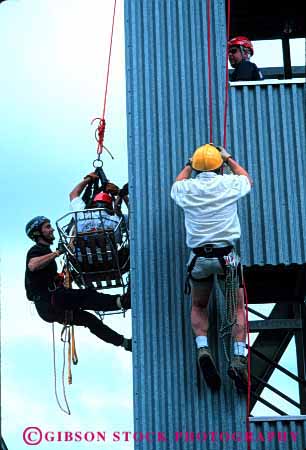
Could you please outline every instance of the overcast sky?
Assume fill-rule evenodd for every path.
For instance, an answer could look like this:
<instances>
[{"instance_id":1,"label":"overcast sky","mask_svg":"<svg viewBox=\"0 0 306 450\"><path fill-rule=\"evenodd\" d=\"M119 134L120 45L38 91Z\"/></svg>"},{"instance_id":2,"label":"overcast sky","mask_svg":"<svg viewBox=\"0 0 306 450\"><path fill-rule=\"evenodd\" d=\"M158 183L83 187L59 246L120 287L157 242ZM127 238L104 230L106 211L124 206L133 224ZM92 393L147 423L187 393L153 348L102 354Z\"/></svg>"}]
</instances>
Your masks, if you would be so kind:
<instances>
[{"instance_id":1,"label":"overcast sky","mask_svg":"<svg viewBox=\"0 0 306 450\"><path fill-rule=\"evenodd\" d=\"M55 220L68 210L68 193L92 168L92 162L96 156L96 144L91 119L101 115L103 101L113 2L97 0L67 0L59 2L36 0L9 0L0 5L0 40L2 64L0 74L1 119L0 123L2 214L1 233L2 369L2 425L3 435L10 450L29 448L22 442L22 431L29 426L36 426L45 431L71 430L112 432L133 429L132 398L132 375L131 354L101 342L86 329L77 328L76 335L79 365L73 369L73 383L66 391L72 415L68 416L60 411L55 401L52 356L52 341L51 326L39 319L34 308L26 298L23 287L25 253L31 244L24 232L25 223L33 216L43 214ZM105 143L115 156L113 162L106 153L103 157L107 176L119 186L127 182L127 160L125 94L123 0L118 0L106 117L107 121ZM106 323L127 336L131 336L130 312L125 317L106 318ZM62 346L59 340L60 324L56 326L58 388L61 393ZM262 44L256 42L254 60L261 67L267 65L262 58L270 53L259 48ZM133 448L131 443L120 442L120 450ZM297 43L299 50L294 51L293 60L302 50L303 43ZM289 392L296 396L296 388L287 384ZM49 443L41 444L38 448L45 450L51 448ZM101 444L91 443L90 449L101 449ZM287 362L291 369L296 370L289 355ZM65 449L75 448L74 444L66 443ZM271 65L281 65L281 57ZM267 58L271 64L271 52Z\"/></svg>"},{"instance_id":2,"label":"overcast sky","mask_svg":"<svg viewBox=\"0 0 306 450\"><path fill-rule=\"evenodd\" d=\"M10 450L29 448L22 442L22 431L29 426L36 426L45 431L71 430L94 431L133 430L131 353L100 341L85 328L76 327L76 340L79 363L73 370L73 383L66 391L72 415L68 416L61 412L55 401L52 355L52 327L38 317L35 309L26 298L23 286L25 253L31 245L24 232L25 223L33 216L43 214L55 220L68 211L68 193L88 173L93 170L92 163L96 156L96 142L94 138L94 127L90 125L92 119L101 115L102 111L113 6L113 1L92 0L88 2L77 0L67 0L60 2L33 0L22 1L10 0L0 5L0 24L1 68L0 74L1 106L0 136L1 156L1 188L6 220L1 221L2 333L2 426L4 438ZM105 144L112 152L115 159L103 154L105 172L110 179L121 186L127 181L127 148L126 141L123 1L118 0L107 105ZM105 318L105 323L131 338L130 311L125 317ZM62 345L59 340L60 325L56 323L58 389L61 395ZM102 443L91 443L89 448L100 449ZM131 444L122 442L119 449L132 448ZM50 444L43 443L38 446L42 450L50 448ZM75 448L75 445L67 443L65 449Z\"/></svg>"}]
</instances>

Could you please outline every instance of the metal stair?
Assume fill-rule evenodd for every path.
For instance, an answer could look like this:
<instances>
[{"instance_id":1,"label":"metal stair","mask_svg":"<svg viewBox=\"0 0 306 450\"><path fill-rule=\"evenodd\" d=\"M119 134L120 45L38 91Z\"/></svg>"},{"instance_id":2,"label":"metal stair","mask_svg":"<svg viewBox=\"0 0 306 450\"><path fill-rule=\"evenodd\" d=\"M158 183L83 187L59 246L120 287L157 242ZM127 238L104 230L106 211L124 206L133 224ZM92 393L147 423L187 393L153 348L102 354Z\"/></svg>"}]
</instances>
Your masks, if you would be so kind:
<instances>
[{"instance_id":1,"label":"metal stair","mask_svg":"<svg viewBox=\"0 0 306 450\"><path fill-rule=\"evenodd\" d=\"M249 321L250 331L259 333L251 348L251 375L252 379L251 402L251 410L259 400L279 415L286 415L286 413L262 398L263 389L267 388L297 407L302 415L306 413L306 308L305 304L306 286L306 265L281 266L253 266L245 269L245 277L248 294L248 304L276 303L268 317L267 317L249 307L249 311L259 316L262 320ZM270 378L276 368L284 373L299 384L300 403L288 398L283 392L269 384ZM295 337L298 375L296 375L279 365L280 361L290 342Z\"/></svg>"}]
</instances>

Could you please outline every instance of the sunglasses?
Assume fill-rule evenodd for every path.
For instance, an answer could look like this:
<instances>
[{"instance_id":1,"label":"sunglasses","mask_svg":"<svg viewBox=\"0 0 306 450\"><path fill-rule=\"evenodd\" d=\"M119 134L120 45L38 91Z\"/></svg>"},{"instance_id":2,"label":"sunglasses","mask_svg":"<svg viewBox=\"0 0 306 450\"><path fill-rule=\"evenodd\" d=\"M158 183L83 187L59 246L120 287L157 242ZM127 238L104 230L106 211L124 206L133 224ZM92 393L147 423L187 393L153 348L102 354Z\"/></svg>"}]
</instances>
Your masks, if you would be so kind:
<instances>
[{"instance_id":1,"label":"sunglasses","mask_svg":"<svg viewBox=\"0 0 306 450\"><path fill-rule=\"evenodd\" d=\"M235 54L239 49L236 47L232 47L228 49L228 53L231 54Z\"/></svg>"}]
</instances>

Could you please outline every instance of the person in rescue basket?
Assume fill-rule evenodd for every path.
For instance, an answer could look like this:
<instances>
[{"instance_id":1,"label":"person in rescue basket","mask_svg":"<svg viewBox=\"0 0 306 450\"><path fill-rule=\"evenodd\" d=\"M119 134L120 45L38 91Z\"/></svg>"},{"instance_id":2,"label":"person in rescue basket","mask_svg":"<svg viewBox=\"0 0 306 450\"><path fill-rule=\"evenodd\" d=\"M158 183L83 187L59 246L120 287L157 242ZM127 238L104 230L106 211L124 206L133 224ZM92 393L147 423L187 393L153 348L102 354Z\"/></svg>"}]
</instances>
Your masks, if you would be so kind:
<instances>
[{"instance_id":1,"label":"person in rescue basket","mask_svg":"<svg viewBox=\"0 0 306 450\"><path fill-rule=\"evenodd\" d=\"M234 69L234 70L230 76L230 82L243 81L255 81L264 79L262 73L255 64L250 61L250 58L254 55L254 50L252 42L246 37L242 36L238 36L231 39L228 43L228 56L230 64Z\"/></svg>"},{"instance_id":2,"label":"person in rescue basket","mask_svg":"<svg viewBox=\"0 0 306 450\"><path fill-rule=\"evenodd\" d=\"M96 194L88 208L102 208L104 211L83 213L78 214L77 227L79 232L83 232L90 231L94 229L103 229L107 228L114 229L116 242L120 244L122 239L121 230L120 226L118 226L122 219L128 228L128 216L125 214L119 214L116 205L120 199L124 198L125 191L121 194L122 191L115 184L108 182L104 188L104 190ZM70 201L70 207L72 211L81 211L87 208L80 196L86 186L92 181L98 179L98 175L93 172L84 177L84 179L76 185L69 195ZM113 197L115 197L115 209L113 206Z\"/></svg>"},{"instance_id":3,"label":"person in rescue basket","mask_svg":"<svg viewBox=\"0 0 306 450\"><path fill-rule=\"evenodd\" d=\"M226 260L232 262L241 274L239 258L235 251L235 245L240 236L240 225L237 213L237 201L250 192L252 181L246 170L239 165L223 147L217 147L212 144L207 144L196 149L192 157L177 177L171 191L171 198L184 210L186 234L186 242L191 251L188 263L188 281L191 285L192 306L191 313L191 322L197 348L197 357L198 363L207 384L213 389L219 389L221 380L209 347L208 337L208 304L214 280L214 274L218 275L221 287L224 293L225 289L224 277L226 270ZM237 292L237 313L236 322L233 328L234 347L228 374L236 381L236 386L245 389L247 385L248 376L247 367L247 359L244 354L246 334L244 300L241 276L239 282ZM229 175L221 175L221 168L224 163L228 164L233 173ZM197 177L191 178L192 170L196 171Z\"/></svg>"},{"instance_id":4,"label":"person in rescue basket","mask_svg":"<svg viewBox=\"0 0 306 450\"><path fill-rule=\"evenodd\" d=\"M31 247L27 254L26 260L25 283L26 294L28 299L34 302L38 314L45 322L58 322L62 324L65 322L66 311L72 311L72 317L71 324L88 327L91 332L101 339L116 346L122 346L128 351L132 351L132 340L128 339L109 328L93 314L84 310L105 311L113 311L123 309L130 309L131 304L129 291L122 296L103 294L90 289L73 289L62 287L58 281L56 259L64 251L60 248L53 252L50 248L54 240L54 232L49 219L43 216L37 216L28 222L26 226L26 235L36 243Z\"/></svg>"}]
</instances>

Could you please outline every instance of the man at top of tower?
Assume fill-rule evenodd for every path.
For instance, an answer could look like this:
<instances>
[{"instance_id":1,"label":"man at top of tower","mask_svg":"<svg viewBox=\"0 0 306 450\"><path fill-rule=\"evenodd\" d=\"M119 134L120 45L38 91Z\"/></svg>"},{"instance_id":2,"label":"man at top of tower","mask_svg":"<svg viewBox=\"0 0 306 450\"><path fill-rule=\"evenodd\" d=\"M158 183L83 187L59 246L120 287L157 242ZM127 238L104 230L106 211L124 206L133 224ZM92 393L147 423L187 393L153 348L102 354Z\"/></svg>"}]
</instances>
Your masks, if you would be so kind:
<instances>
[{"instance_id":1,"label":"man at top of tower","mask_svg":"<svg viewBox=\"0 0 306 450\"><path fill-rule=\"evenodd\" d=\"M234 69L234 70L230 76L230 81L234 82L237 81L254 81L263 80L264 78L261 72L256 65L249 60L254 55L254 50L252 42L248 38L244 36L237 36L228 41L228 56L230 64Z\"/></svg>"}]
</instances>

